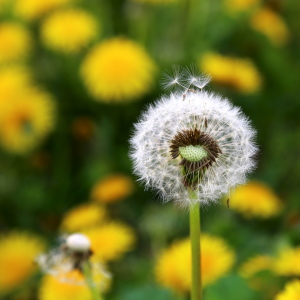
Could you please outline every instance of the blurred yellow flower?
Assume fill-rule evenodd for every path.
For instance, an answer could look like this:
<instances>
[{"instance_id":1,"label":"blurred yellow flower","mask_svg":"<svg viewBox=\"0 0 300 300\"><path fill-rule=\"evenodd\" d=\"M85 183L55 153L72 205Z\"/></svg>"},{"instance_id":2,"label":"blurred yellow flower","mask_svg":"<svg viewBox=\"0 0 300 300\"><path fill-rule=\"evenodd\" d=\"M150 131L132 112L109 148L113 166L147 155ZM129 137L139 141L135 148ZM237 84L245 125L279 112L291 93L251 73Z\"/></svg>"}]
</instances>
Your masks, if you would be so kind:
<instances>
[{"instance_id":1,"label":"blurred yellow flower","mask_svg":"<svg viewBox=\"0 0 300 300\"><path fill-rule=\"evenodd\" d=\"M274 261L273 270L276 274L284 276L300 276L300 245L299 247L293 248L288 248L281 251Z\"/></svg>"},{"instance_id":2,"label":"blurred yellow flower","mask_svg":"<svg viewBox=\"0 0 300 300\"><path fill-rule=\"evenodd\" d=\"M223 56L219 54L211 53L206 53L201 57L199 65L201 70L208 74L212 76L213 81L219 84L228 86L240 92L245 93L252 93L258 91L260 88L262 83L262 79L260 74L251 60L231 57Z\"/></svg>"},{"instance_id":3,"label":"blurred yellow flower","mask_svg":"<svg viewBox=\"0 0 300 300\"><path fill-rule=\"evenodd\" d=\"M244 278L249 278L258 273L261 271L268 270L272 270L273 260L270 256L264 255L260 255L253 257L247 261L241 266L240 271L241 276L246 277Z\"/></svg>"},{"instance_id":4,"label":"blurred yellow flower","mask_svg":"<svg viewBox=\"0 0 300 300\"><path fill-rule=\"evenodd\" d=\"M125 252L129 251L133 248L135 241L135 236L133 230L128 226L119 222L109 222L101 226L92 228L87 230L83 232L91 241L91 248L96 258L97 258L104 262L119 259Z\"/></svg>"},{"instance_id":5,"label":"blurred yellow flower","mask_svg":"<svg viewBox=\"0 0 300 300\"><path fill-rule=\"evenodd\" d=\"M79 51L83 48L87 46L90 41L95 38L98 30L98 26L96 21L94 17L90 14L80 9L68 9L66 10L56 11L46 19L42 25L41 30L41 36L43 41L45 45L51 49L64 52L65 53L75 53Z\"/></svg>"},{"instance_id":6,"label":"blurred yellow flower","mask_svg":"<svg viewBox=\"0 0 300 300\"><path fill-rule=\"evenodd\" d=\"M299 300L300 294L300 280L294 280L288 283L287 283L283 291L278 294L275 298L275 300Z\"/></svg>"},{"instance_id":7,"label":"blurred yellow flower","mask_svg":"<svg viewBox=\"0 0 300 300\"><path fill-rule=\"evenodd\" d=\"M69 274L64 274L62 279L58 276L46 275L43 279L40 286L38 296L38 300L93 300L93 296L85 282L83 275L77 270L69 271ZM98 281L101 280L100 290L103 292L107 291L110 286L110 278L102 275L102 278L96 278L93 276L94 281ZM100 276L98 273L98 277Z\"/></svg>"},{"instance_id":8,"label":"blurred yellow flower","mask_svg":"<svg viewBox=\"0 0 300 300\"><path fill-rule=\"evenodd\" d=\"M30 33L25 27L17 23L9 22L0 23L0 64L11 62L19 61L27 57L31 50L32 40Z\"/></svg>"},{"instance_id":9,"label":"blurred yellow flower","mask_svg":"<svg viewBox=\"0 0 300 300\"><path fill-rule=\"evenodd\" d=\"M92 49L85 59L82 65L81 72L84 82L92 96L98 100L106 102L128 100L132 100L145 94L150 88L153 82L153 77L155 69L154 62L140 45L134 42L124 38L115 38L102 42Z\"/></svg>"},{"instance_id":10,"label":"blurred yellow flower","mask_svg":"<svg viewBox=\"0 0 300 300\"><path fill-rule=\"evenodd\" d=\"M246 279L249 286L254 290L263 291L265 295L271 294L273 298L274 293L273 289L274 287L272 283L270 286L270 276L273 276L273 268L274 258L267 255L258 255L251 258L247 261L240 267L239 274ZM261 275L264 271L263 276Z\"/></svg>"},{"instance_id":11,"label":"blurred yellow flower","mask_svg":"<svg viewBox=\"0 0 300 300\"><path fill-rule=\"evenodd\" d=\"M233 12L244 11L249 10L260 4L261 0L224 0L225 4L227 10Z\"/></svg>"},{"instance_id":12,"label":"blurred yellow flower","mask_svg":"<svg viewBox=\"0 0 300 300\"><path fill-rule=\"evenodd\" d=\"M279 199L275 194L269 187L262 183L256 182L250 182L245 185L239 187L234 190L230 196L230 207L235 210L242 214L246 217L253 217L268 218L279 214L282 209L282 204Z\"/></svg>"},{"instance_id":13,"label":"blurred yellow flower","mask_svg":"<svg viewBox=\"0 0 300 300\"><path fill-rule=\"evenodd\" d=\"M82 230L91 227L99 225L103 222L106 217L106 212L104 208L98 205L94 204L82 204L68 211L63 218L61 225L61 230L65 232L74 232Z\"/></svg>"},{"instance_id":14,"label":"blurred yellow flower","mask_svg":"<svg viewBox=\"0 0 300 300\"><path fill-rule=\"evenodd\" d=\"M190 290L191 286L191 247L189 238L176 242L163 252L158 259L155 269L155 272L157 280L162 286L167 287L178 292L186 292ZM217 280L228 272L232 266L235 260L235 255L223 239L204 234L201 237L201 262L202 284L205 286Z\"/></svg>"},{"instance_id":15,"label":"blurred yellow flower","mask_svg":"<svg viewBox=\"0 0 300 300\"><path fill-rule=\"evenodd\" d=\"M45 92L37 89L25 89L22 96L1 104L0 119L0 141L3 147L12 152L23 154L29 151L39 143L41 139L51 131L54 125L54 113L55 107L54 102L51 96Z\"/></svg>"},{"instance_id":16,"label":"blurred yellow flower","mask_svg":"<svg viewBox=\"0 0 300 300\"><path fill-rule=\"evenodd\" d=\"M96 183L92 189L91 194L91 198L96 201L102 203L110 203L117 202L129 196L133 193L134 183L132 179L128 176L119 174L115 174L100 180Z\"/></svg>"},{"instance_id":17,"label":"blurred yellow flower","mask_svg":"<svg viewBox=\"0 0 300 300\"><path fill-rule=\"evenodd\" d=\"M43 251L44 251L44 243L39 238L28 233L22 232L11 232L7 235L0 237L0 293L8 291L16 288L31 276L35 270L35 266L34 261L37 255Z\"/></svg>"},{"instance_id":18,"label":"blurred yellow flower","mask_svg":"<svg viewBox=\"0 0 300 300\"><path fill-rule=\"evenodd\" d=\"M1 94L0 103L0 107L5 103L9 102L22 95L24 90L32 85L32 79L29 70L22 66L13 65L15 66L8 66L0 68L0 96Z\"/></svg>"},{"instance_id":19,"label":"blurred yellow flower","mask_svg":"<svg viewBox=\"0 0 300 300\"><path fill-rule=\"evenodd\" d=\"M74 0L21 0L13 0L15 1L14 8L15 13L22 18L28 20L34 20L41 17L48 12L52 10L63 6L69 3L74 2Z\"/></svg>"},{"instance_id":20,"label":"blurred yellow flower","mask_svg":"<svg viewBox=\"0 0 300 300\"><path fill-rule=\"evenodd\" d=\"M270 9L268 8L262 8L253 15L251 19L251 27L268 37L275 45L283 45L288 41L289 37L289 31L282 17Z\"/></svg>"}]
</instances>

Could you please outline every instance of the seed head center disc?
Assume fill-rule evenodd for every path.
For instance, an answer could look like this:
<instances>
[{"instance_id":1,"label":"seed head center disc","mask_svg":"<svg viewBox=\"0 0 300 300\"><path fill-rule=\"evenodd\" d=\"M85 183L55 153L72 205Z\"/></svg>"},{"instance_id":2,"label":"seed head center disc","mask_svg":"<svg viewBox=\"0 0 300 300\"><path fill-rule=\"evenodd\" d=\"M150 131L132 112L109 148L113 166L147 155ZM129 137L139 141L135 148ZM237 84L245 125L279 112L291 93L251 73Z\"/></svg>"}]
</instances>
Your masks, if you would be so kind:
<instances>
[{"instance_id":1,"label":"seed head center disc","mask_svg":"<svg viewBox=\"0 0 300 300\"><path fill-rule=\"evenodd\" d=\"M208 154L207 152L202 146L198 145L195 146L191 145L187 145L189 146L179 147L179 152L182 157L188 161L193 162L197 162L201 160L207 156Z\"/></svg>"}]
</instances>

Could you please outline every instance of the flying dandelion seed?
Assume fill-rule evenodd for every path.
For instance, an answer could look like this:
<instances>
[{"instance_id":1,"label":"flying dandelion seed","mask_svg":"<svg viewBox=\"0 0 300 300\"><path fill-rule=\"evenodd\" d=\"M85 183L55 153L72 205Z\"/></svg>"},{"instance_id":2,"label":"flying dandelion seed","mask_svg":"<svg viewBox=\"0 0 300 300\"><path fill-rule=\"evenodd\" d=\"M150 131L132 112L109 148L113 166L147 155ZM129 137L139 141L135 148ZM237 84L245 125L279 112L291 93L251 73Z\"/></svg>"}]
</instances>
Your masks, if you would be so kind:
<instances>
[{"instance_id":1,"label":"flying dandelion seed","mask_svg":"<svg viewBox=\"0 0 300 300\"><path fill-rule=\"evenodd\" d=\"M254 142L255 132L252 128L248 119L238 107L234 107L228 100L216 94L202 90L204 86L209 82L209 78L201 75L194 75L191 69L182 70L177 67L172 75L168 75L164 78L166 89L176 84L180 90L165 96L149 107L135 126L135 131L131 141L131 157L134 163L134 172L139 176L139 180L145 183L146 188L153 188L158 191L165 202L172 200L182 206L188 206L197 202L205 204L215 201L239 184L245 183L247 173L253 169L255 164L253 157L258 150ZM193 199L189 196L193 193Z\"/></svg>"}]
</instances>

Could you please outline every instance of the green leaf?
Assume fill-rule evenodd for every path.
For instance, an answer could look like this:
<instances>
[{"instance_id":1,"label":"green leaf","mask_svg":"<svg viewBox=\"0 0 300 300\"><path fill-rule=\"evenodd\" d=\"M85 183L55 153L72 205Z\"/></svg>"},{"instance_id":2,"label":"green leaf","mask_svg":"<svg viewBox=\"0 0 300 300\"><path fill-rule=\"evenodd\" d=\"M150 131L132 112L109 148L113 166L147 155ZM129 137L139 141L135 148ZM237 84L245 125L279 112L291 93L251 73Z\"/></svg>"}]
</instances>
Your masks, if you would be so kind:
<instances>
[{"instance_id":1,"label":"green leaf","mask_svg":"<svg viewBox=\"0 0 300 300\"><path fill-rule=\"evenodd\" d=\"M150 300L180 300L185 299L181 297L183 296L176 295L171 292L171 291L164 289L158 287L153 285L148 284L148 285L141 286L137 286L130 288L122 289L117 293L119 294L114 295L113 300L131 300L135 299Z\"/></svg>"},{"instance_id":2,"label":"green leaf","mask_svg":"<svg viewBox=\"0 0 300 300\"><path fill-rule=\"evenodd\" d=\"M255 300L259 299L258 294L247 286L246 281L237 275L231 274L221 279L214 284L207 287L204 294L205 300L222 300L226 299L235 300Z\"/></svg>"}]
</instances>

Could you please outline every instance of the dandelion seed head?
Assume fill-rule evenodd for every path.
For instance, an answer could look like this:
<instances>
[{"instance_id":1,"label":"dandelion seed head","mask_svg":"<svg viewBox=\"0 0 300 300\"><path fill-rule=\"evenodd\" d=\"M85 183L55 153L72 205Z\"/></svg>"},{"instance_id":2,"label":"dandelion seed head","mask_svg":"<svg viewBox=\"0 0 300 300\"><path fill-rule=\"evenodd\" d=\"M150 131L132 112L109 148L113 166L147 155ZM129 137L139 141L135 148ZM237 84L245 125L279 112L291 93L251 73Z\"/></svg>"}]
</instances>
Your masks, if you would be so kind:
<instances>
[{"instance_id":1,"label":"dandelion seed head","mask_svg":"<svg viewBox=\"0 0 300 300\"><path fill-rule=\"evenodd\" d=\"M56 278L58 282L74 285L85 285L85 280L83 276L83 265L89 262L91 269L94 282L100 290L103 284L110 276L102 262L94 255L90 249L91 244L87 236L79 233L75 233L68 236L61 237L61 241L59 246L54 248L48 252L39 255L36 260L43 272ZM78 276L71 276L74 272L78 272Z\"/></svg>"},{"instance_id":2,"label":"dandelion seed head","mask_svg":"<svg viewBox=\"0 0 300 300\"><path fill-rule=\"evenodd\" d=\"M89 251L90 247L90 242L88 238L84 235L79 233L76 233L69 235L66 240L66 246L70 249L74 251L81 252L85 252Z\"/></svg>"},{"instance_id":3,"label":"dandelion seed head","mask_svg":"<svg viewBox=\"0 0 300 300\"><path fill-rule=\"evenodd\" d=\"M228 194L230 190L246 181L246 174L256 166L253 157L257 150L254 140L255 132L248 119L239 108L234 106L226 99L216 94L196 89L198 90L188 90L183 98L183 92L179 90L163 97L154 104L149 106L135 126L135 130L131 140L131 157L133 161L135 173L147 188L152 188L158 191L164 202L172 200L182 206L192 205L195 201L200 201L204 204L216 201L224 194ZM191 190L198 200L189 200Z\"/></svg>"}]
</instances>

